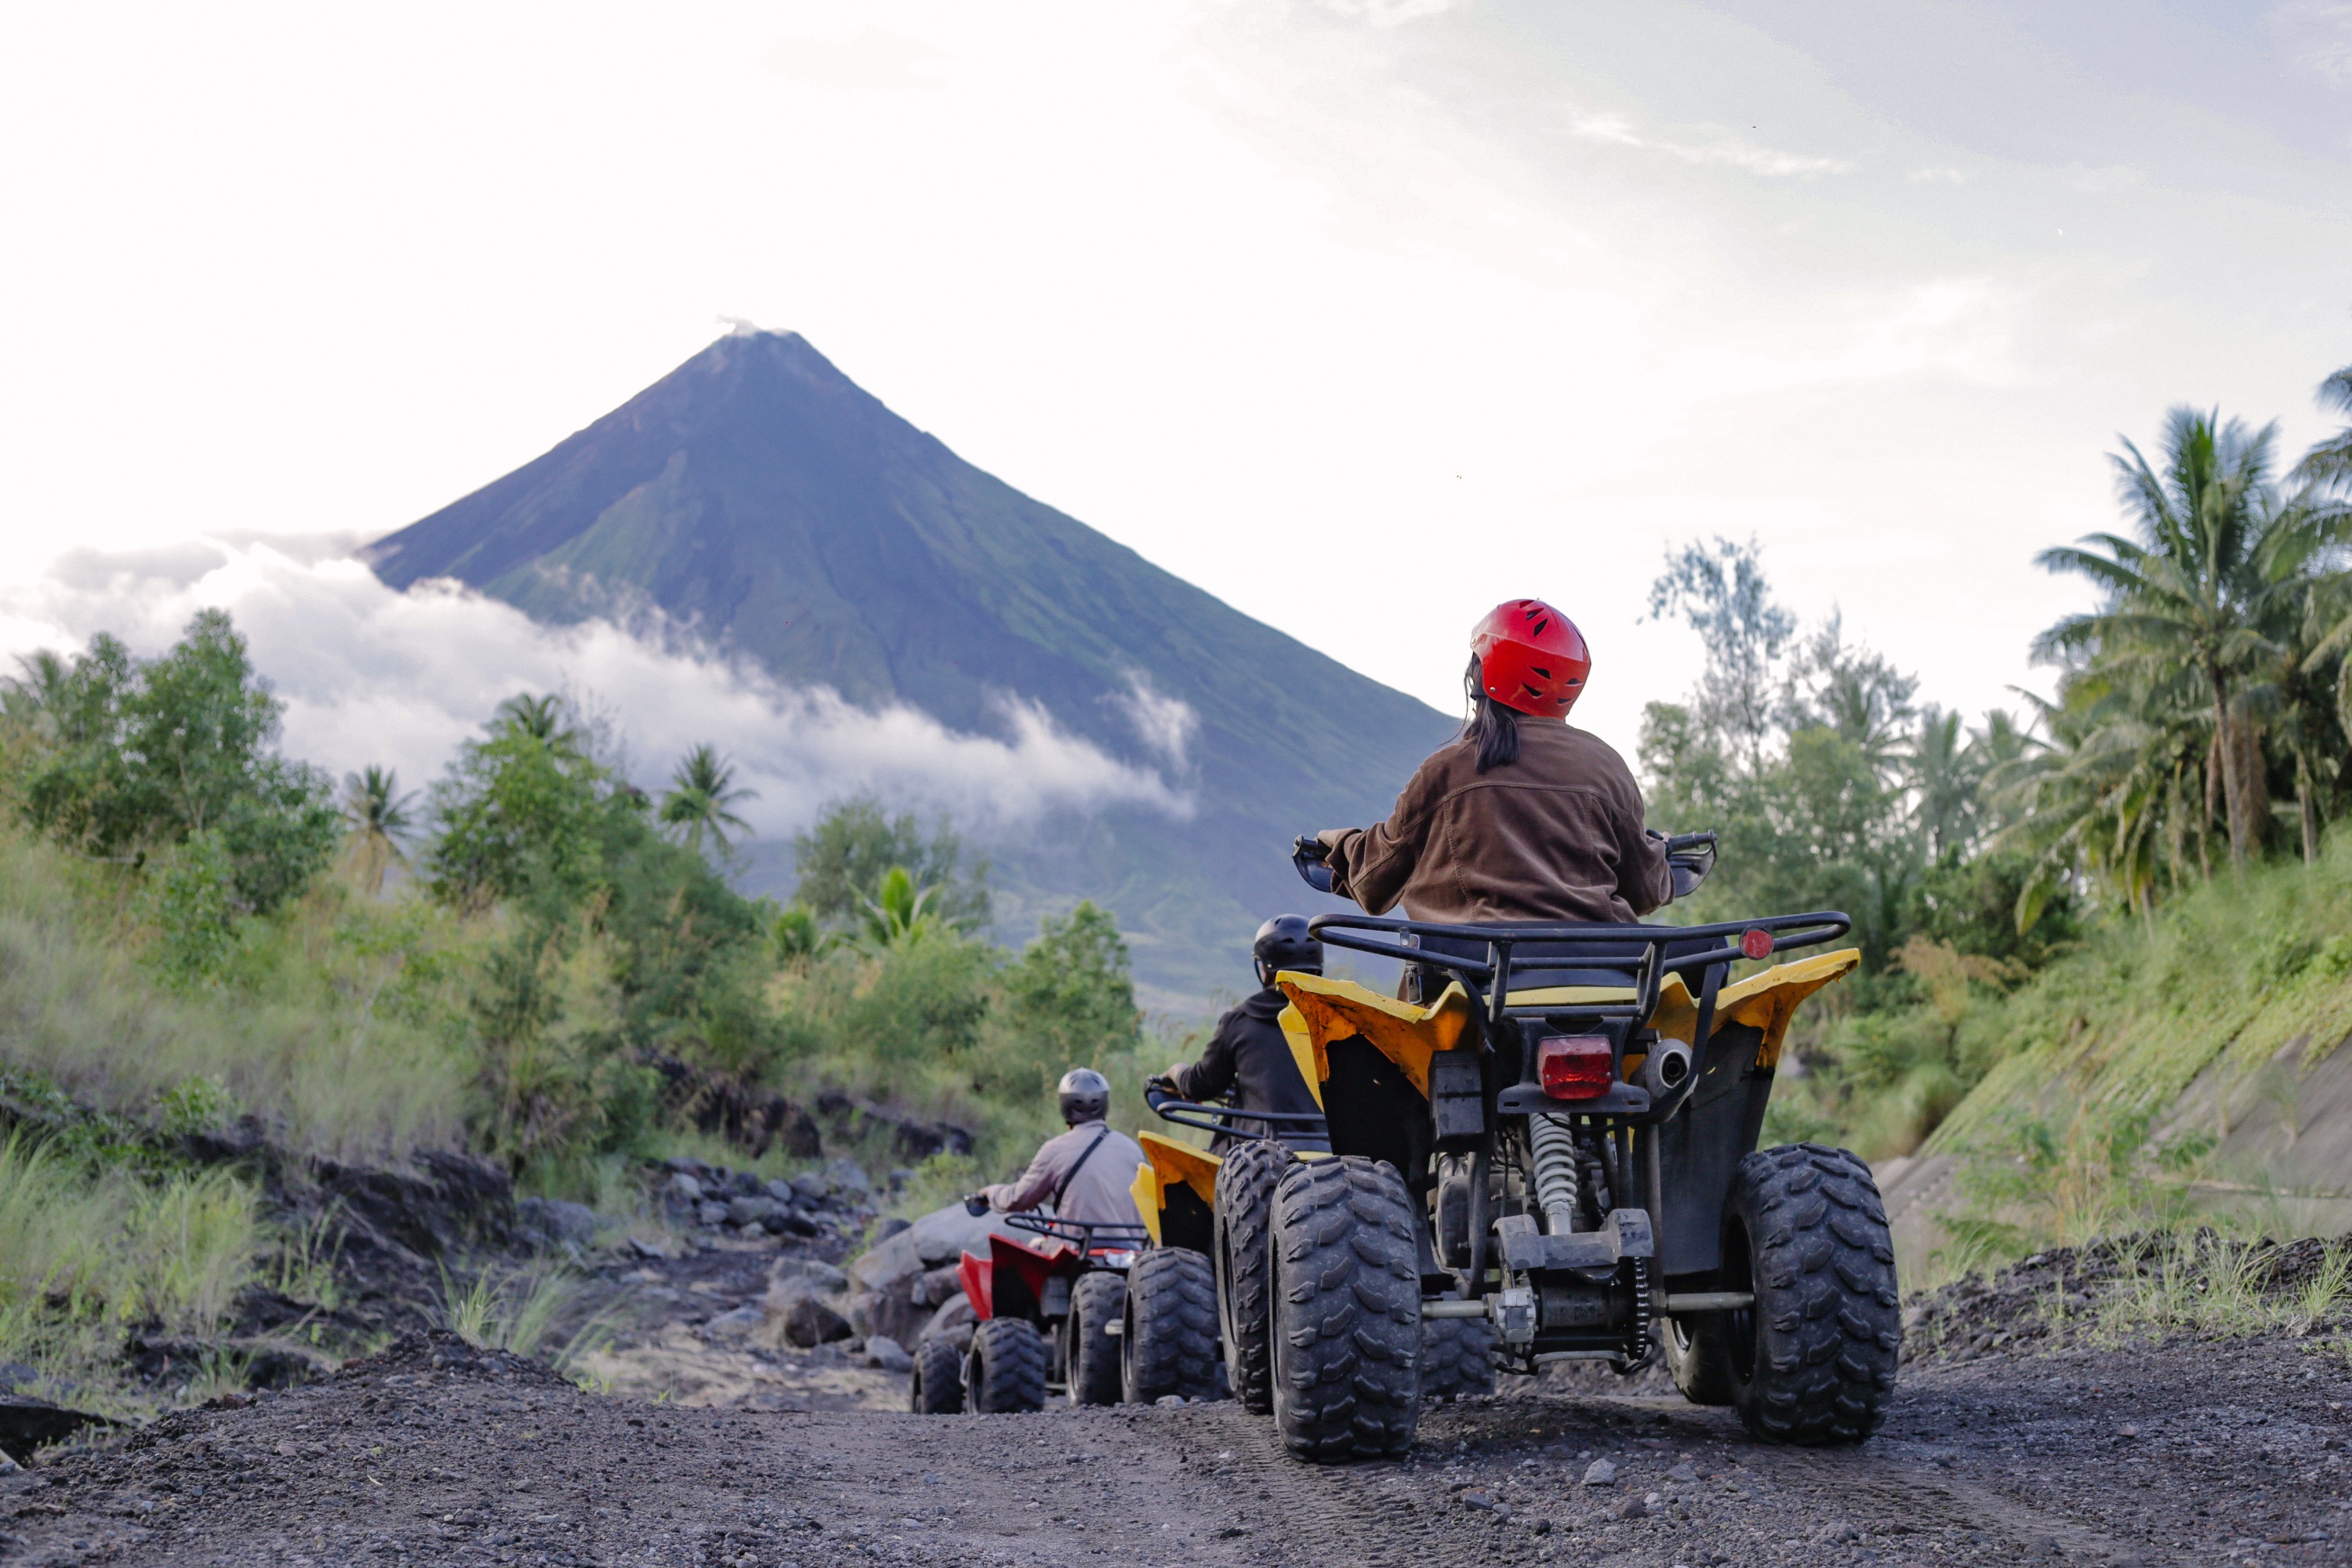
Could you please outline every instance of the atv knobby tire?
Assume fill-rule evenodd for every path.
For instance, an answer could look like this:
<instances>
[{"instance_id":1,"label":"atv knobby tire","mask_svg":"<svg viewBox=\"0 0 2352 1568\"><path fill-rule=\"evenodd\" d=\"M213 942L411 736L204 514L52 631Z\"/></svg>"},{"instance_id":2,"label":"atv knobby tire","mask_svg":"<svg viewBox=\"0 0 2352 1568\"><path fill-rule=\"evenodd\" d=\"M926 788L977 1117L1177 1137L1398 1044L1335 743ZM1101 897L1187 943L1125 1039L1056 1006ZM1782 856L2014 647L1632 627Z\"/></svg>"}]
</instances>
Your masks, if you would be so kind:
<instances>
[{"instance_id":1,"label":"atv knobby tire","mask_svg":"<svg viewBox=\"0 0 2352 1568\"><path fill-rule=\"evenodd\" d=\"M917 1415L960 1414L964 1407L963 1354L950 1339L931 1335L919 1342L910 1387L909 1409Z\"/></svg>"},{"instance_id":2,"label":"atv knobby tire","mask_svg":"<svg viewBox=\"0 0 2352 1568\"><path fill-rule=\"evenodd\" d=\"M1064 1375L1071 1405L1116 1405L1122 1399L1122 1375L1119 1338L1111 1331L1124 1322L1127 1283L1120 1274L1105 1270L1084 1274L1076 1282L1065 1331L1069 1350Z\"/></svg>"},{"instance_id":3,"label":"atv knobby tire","mask_svg":"<svg viewBox=\"0 0 2352 1568\"><path fill-rule=\"evenodd\" d=\"M966 1381L970 1407L977 1413L1013 1413L1043 1410L1045 1396L1046 1345L1036 1326L1023 1319L992 1318L977 1325L968 1363Z\"/></svg>"},{"instance_id":4,"label":"atv knobby tire","mask_svg":"<svg viewBox=\"0 0 2352 1568\"><path fill-rule=\"evenodd\" d=\"M1272 1292L1272 1258L1269 1245L1274 1194L1286 1170L1299 1162L1288 1148L1272 1141L1244 1142L1229 1152L1216 1175L1214 1215L1219 1317L1229 1383L1235 1397L1250 1413L1266 1414L1272 1406L1269 1336Z\"/></svg>"},{"instance_id":5,"label":"atv knobby tire","mask_svg":"<svg viewBox=\"0 0 2352 1568\"><path fill-rule=\"evenodd\" d=\"M1862 1442L1878 1427L1893 1394L1902 1333L1893 1252L1885 1211L1865 1163L1849 1152L1807 1143L1751 1152L1738 1168L1727 1206L1724 1269L1727 1288L1754 1289L1755 1307L1724 1315L1731 1399L1750 1434L1766 1441L1817 1446Z\"/></svg>"},{"instance_id":6,"label":"atv knobby tire","mask_svg":"<svg viewBox=\"0 0 2352 1568\"><path fill-rule=\"evenodd\" d=\"M1729 1363L1730 1314L1708 1313L1665 1318L1659 1328L1666 1366L1678 1390L1694 1405L1727 1407L1736 1402Z\"/></svg>"},{"instance_id":7,"label":"atv knobby tire","mask_svg":"<svg viewBox=\"0 0 2352 1568\"><path fill-rule=\"evenodd\" d=\"M1125 1326L1120 1342L1123 1394L1128 1403L1149 1404L1172 1394L1193 1400L1216 1396L1218 1363L1216 1287L1213 1268L1205 1255L1181 1247L1153 1247L1141 1253L1127 1278Z\"/></svg>"},{"instance_id":8,"label":"atv knobby tire","mask_svg":"<svg viewBox=\"0 0 2352 1568\"><path fill-rule=\"evenodd\" d=\"M1422 1405L1495 1393L1495 1328L1488 1319L1428 1319L1423 1321L1419 1380Z\"/></svg>"},{"instance_id":9,"label":"atv knobby tire","mask_svg":"<svg viewBox=\"0 0 2352 1568\"><path fill-rule=\"evenodd\" d=\"M1300 1163L1286 1174L1276 1194L1272 1237L1275 1296L1272 1328L1273 1413L1281 1439L1294 1455L1318 1462L1404 1453L1412 1443L1419 1410L1419 1363L1423 1326L1413 1209L1404 1182L1393 1166L1358 1155Z\"/></svg>"}]
</instances>

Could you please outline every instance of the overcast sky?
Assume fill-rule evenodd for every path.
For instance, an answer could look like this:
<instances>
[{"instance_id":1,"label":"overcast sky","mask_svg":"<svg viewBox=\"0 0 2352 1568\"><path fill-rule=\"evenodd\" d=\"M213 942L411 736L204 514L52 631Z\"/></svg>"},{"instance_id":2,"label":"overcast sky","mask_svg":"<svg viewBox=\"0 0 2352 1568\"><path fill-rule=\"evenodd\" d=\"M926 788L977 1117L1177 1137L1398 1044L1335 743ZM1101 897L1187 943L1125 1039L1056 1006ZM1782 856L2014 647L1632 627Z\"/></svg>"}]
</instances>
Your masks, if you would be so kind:
<instances>
[{"instance_id":1,"label":"overcast sky","mask_svg":"<svg viewBox=\"0 0 2352 1568\"><path fill-rule=\"evenodd\" d=\"M1393 0L499 6L14 5L0 23L0 517L17 595L0 632L18 644L109 616L105 591L184 603L189 575L22 588L63 548L144 549L222 532L381 534L534 457L694 353L731 317L803 331L852 377L975 463L1354 667L1451 709L1467 626L1499 597L1549 595L1586 627L1600 662L1580 715L1630 751L1641 702L1680 690L1697 665L1688 634L1640 620L1664 549L1693 536L1754 534L1785 597L1810 616L1841 605L1849 630L1922 675L1923 695L1977 710L2029 679L2027 637L2082 597L2031 557L2115 518L2104 454L2184 399L2283 424L2294 450L2322 431L2313 387L2352 356L2352 5L2334 3L1675 4ZM299 640L262 650L289 679Z\"/></svg>"}]
</instances>

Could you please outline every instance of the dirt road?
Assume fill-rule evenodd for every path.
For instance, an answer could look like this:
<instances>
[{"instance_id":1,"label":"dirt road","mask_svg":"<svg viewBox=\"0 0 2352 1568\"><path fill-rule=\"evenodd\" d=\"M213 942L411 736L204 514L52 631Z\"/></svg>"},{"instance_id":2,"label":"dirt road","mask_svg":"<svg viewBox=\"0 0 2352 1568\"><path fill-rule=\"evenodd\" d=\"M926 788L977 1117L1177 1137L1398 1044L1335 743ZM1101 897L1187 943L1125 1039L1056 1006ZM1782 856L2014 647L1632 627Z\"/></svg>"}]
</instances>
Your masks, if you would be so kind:
<instances>
[{"instance_id":1,"label":"dirt road","mask_svg":"<svg viewBox=\"0 0 2352 1568\"><path fill-rule=\"evenodd\" d=\"M1726 1412L1601 1393L1521 1392L1428 1411L1409 1460L1319 1470L1282 1458L1263 1422L1229 1405L929 1418L867 1411L782 1412L678 1407L583 1393L537 1366L443 1340L409 1342L319 1384L242 1406L175 1415L106 1452L76 1456L0 1479L12 1563L694 1564L1243 1564L1568 1563L1637 1565L2011 1563L2352 1563L2352 1379L2343 1354L2290 1342L2007 1356L1913 1367L1885 1434L1857 1452L1803 1452L1755 1446ZM1614 1463L1614 1485L1582 1484L1598 1458Z\"/></svg>"}]
</instances>

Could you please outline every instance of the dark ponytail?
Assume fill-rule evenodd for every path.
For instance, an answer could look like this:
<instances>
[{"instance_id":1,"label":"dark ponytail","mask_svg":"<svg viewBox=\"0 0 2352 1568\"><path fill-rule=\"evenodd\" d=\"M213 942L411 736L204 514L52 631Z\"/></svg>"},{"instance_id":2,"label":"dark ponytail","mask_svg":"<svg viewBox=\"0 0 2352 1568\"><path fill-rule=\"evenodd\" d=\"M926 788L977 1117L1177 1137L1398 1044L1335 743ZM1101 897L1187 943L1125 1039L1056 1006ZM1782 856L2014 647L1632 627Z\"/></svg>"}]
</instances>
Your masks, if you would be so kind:
<instances>
[{"instance_id":1,"label":"dark ponytail","mask_svg":"<svg viewBox=\"0 0 2352 1568\"><path fill-rule=\"evenodd\" d=\"M1517 763L1521 752L1517 712L1488 697L1483 689L1479 659L1474 654L1465 671L1465 686L1470 711L1462 736L1473 742L1476 751L1476 770L1481 775L1495 767Z\"/></svg>"}]
</instances>

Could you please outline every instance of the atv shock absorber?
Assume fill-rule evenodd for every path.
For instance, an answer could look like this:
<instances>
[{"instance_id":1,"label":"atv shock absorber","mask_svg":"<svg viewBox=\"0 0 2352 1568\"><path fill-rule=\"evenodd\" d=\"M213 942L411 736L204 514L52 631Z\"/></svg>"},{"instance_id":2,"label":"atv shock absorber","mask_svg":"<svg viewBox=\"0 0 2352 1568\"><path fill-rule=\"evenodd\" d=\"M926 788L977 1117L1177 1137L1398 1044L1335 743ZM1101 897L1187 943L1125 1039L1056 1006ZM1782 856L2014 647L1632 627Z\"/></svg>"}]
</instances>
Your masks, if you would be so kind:
<instances>
[{"instance_id":1,"label":"atv shock absorber","mask_svg":"<svg viewBox=\"0 0 2352 1568\"><path fill-rule=\"evenodd\" d=\"M1538 1112L1528 1119L1533 1170L1532 1175L1538 1205L1545 1215L1547 1233L1556 1235L1570 1234L1580 1226L1579 1170L1573 1132L1566 1119Z\"/></svg>"}]
</instances>

